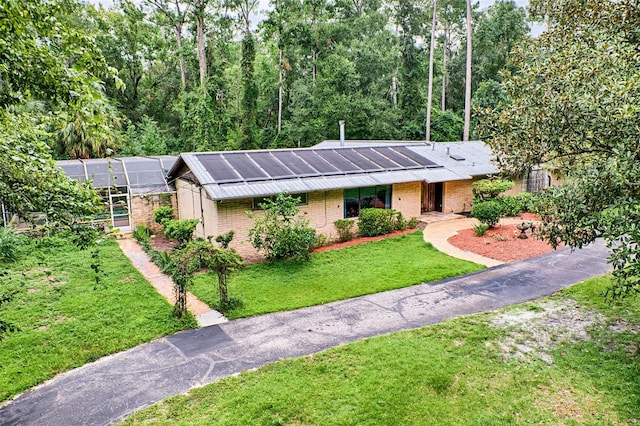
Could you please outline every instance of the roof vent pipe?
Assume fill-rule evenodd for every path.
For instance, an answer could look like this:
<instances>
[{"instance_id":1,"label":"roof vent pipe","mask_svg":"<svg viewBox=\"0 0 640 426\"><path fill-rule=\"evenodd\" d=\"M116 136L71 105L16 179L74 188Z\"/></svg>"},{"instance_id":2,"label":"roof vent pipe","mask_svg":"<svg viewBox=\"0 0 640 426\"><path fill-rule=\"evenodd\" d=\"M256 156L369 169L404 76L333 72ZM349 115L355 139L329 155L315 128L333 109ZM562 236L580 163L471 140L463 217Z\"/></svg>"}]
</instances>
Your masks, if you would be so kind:
<instances>
[{"instance_id":1,"label":"roof vent pipe","mask_svg":"<svg viewBox=\"0 0 640 426\"><path fill-rule=\"evenodd\" d=\"M345 145L345 122L344 120L340 120L339 122L340 130L340 147L344 147Z\"/></svg>"},{"instance_id":2,"label":"roof vent pipe","mask_svg":"<svg viewBox=\"0 0 640 426\"><path fill-rule=\"evenodd\" d=\"M447 155L450 155L450 147L447 147Z\"/></svg>"}]
</instances>

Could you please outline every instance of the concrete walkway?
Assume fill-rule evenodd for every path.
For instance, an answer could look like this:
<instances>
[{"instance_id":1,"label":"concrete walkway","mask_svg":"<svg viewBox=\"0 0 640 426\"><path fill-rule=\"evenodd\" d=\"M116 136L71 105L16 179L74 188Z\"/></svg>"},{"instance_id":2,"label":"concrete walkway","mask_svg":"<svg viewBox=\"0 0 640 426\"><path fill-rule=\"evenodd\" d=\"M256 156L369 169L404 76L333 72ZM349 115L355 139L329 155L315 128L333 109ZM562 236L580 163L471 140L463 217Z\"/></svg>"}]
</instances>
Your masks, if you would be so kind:
<instances>
[{"instance_id":1,"label":"concrete walkway","mask_svg":"<svg viewBox=\"0 0 640 426\"><path fill-rule=\"evenodd\" d=\"M130 260L133 265L161 295L167 299L171 305L175 304L175 296L173 288L174 284L171 278L165 274L161 272L158 266L153 263L149 257L135 240L127 238L118 240L120 247L123 252ZM200 327L209 326L227 322L227 319L219 312L210 308L207 304L199 300L191 292L187 292L187 308L196 318Z\"/></svg>"},{"instance_id":2,"label":"concrete walkway","mask_svg":"<svg viewBox=\"0 0 640 426\"><path fill-rule=\"evenodd\" d=\"M103 359L63 374L12 401L0 409L0 425L101 425L113 423L142 408L168 397L283 358L299 357L364 338L437 323L452 317L491 310L545 296L569 285L610 271L605 244L600 243L574 252L564 249L524 261L510 263L458 278L415 286L293 311L236 320L215 326L181 332Z\"/></svg>"},{"instance_id":3,"label":"concrete walkway","mask_svg":"<svg viewBox=\"0 0 640 426\"><path fill-rule=\"evenodd\" d=\"M479 223L477 219L460 216L458 218L430 223L426 227L423 232L424 240L431 243L437 249L451 256L470 261L490 267L497 266L505 263L500 261L479 255L475 253L458 248L448 243L448 239L457 234L460 230L473 228L473 226ZM514 217L512 218L502 218L499 224L509 225L522 223L523 219ZM524 221L530 222L529 219Z\"/></svg>"}]
</instances>

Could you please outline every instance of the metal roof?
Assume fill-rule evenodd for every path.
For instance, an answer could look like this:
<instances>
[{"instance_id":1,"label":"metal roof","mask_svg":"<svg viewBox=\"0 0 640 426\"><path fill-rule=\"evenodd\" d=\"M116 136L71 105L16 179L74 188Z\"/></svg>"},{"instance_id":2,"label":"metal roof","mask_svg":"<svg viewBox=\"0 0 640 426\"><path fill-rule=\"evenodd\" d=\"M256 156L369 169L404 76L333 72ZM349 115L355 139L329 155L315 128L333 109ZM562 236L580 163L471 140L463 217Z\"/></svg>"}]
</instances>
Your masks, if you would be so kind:
<instances>
[{"instance_id":1,"label":"metal roof","mask_svg":"<svg viewBox=\"0 0 640 426\"><path fill-rule=\"evenodd\" d=\"M131 194L136 195L175 192L173 186L168 184L166 176L169 170L178 161L176 156L158 156L156 157L125 157L119 158L63 160L55 162L57 166L63 169L66 175L82 182L91 181L94 188L106 188L112 186L127 186Z\"/></svg>"},{"instance_id":2,"label":"metal roof","mask_svg":"<svg viewBox=\"0 0 640 426\"><path fill-rule=\"evenodd\" d=\"M437 182L470 179L473 175L446 167L425 155L420 148L409 144L396 144L392 146L333 147L307 148L277 150L209 152L205 153L186 153L181 155L169 174L170 180L179 179L178 173L186 166L200 185L204 186L212 200L238 199L273 195L282 192L296 193L420 181Z\"/></svg>"}]
</instances>

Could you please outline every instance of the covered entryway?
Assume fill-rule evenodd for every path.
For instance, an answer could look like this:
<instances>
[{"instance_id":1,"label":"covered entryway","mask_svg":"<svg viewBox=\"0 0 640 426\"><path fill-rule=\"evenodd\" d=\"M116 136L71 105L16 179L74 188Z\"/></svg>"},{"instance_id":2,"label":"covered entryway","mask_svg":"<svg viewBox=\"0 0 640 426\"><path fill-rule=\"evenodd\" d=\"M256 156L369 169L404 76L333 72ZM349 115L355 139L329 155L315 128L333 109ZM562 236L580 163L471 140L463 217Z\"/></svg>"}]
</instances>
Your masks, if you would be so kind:
<instances>
[{"instance_id":1,"label":"covered entryway","mask_svg":"<svg viewBox=\"0 0 640 426\"><path fill-rule=\"evenodd\" d=\"M434 183L423 182L422 185L421 210L422 213L429 212L443 212L443 188L444 186L442 182L438 182Z\"/></svg>"}]
</instances>

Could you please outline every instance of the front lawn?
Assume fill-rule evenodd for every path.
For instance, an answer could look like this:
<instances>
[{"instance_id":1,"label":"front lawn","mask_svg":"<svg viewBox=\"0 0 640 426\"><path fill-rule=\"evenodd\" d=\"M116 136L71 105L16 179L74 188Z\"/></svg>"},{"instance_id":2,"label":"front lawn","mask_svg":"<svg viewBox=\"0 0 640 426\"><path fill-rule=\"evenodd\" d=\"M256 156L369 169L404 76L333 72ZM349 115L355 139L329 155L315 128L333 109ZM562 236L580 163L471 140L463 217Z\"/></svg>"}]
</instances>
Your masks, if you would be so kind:
<instances>
[{"instance_id":1,"label":"front lawn","mask_svg":"<svg viewBox=\"0 0 640 426\"><path fill-rule=\"evenodd\" d=\"M34 241L24 250L25 254L19 261L0 264L0 298L13 293L12 301L0 304L0 318L17 329L0 337L0 401L9 398L62 372L95 360L105 355L121 351L154 339L195 325L193 318L183 322L172 317L172 306L139 274L119 248L116 241L108 240L100 244L101 280L97 287L92 268L91 248L82 252L62 238L51 237L37 245Z\"/></svg>"},{"instance_id":2,"label":"front lawn","mask_svg":"<svg viewBox=\"0 0 640 426\"><path fill-rule=\"evenodd\" d=\"M628 300L620 307L612 307L601 302L600 291L608 285L607 278L598 278L576 286L550 298L509 308L503 311L454 319L438 325L369 339L336 348L311 356L278 362L213 384L167 400L133 415L124 424L253 425L429 425L636 424L640 418L640 359L637 351L640 343L640 300Z\"/></svg>"},{"instance_id":3,"label":"front lawn","mask_svg":"<svg viewBox=\"0 0 640 426\"><path fill-rule=\"evenodd\" d=\"M227 315L230 319L300 308L413 285L465 274L482 269L481 265L451 257L437 250L430 244L424 242L422 231L386 239L313 254L309 262L281 261L272 264L266 263L251 265L233 275L229 282L229 295L242 300L243 306L233 310ZM191 291L201 300L212 306L218 306L217 280L214 274L204 274L195 278Z\"/></svg>"}]
</instances>

